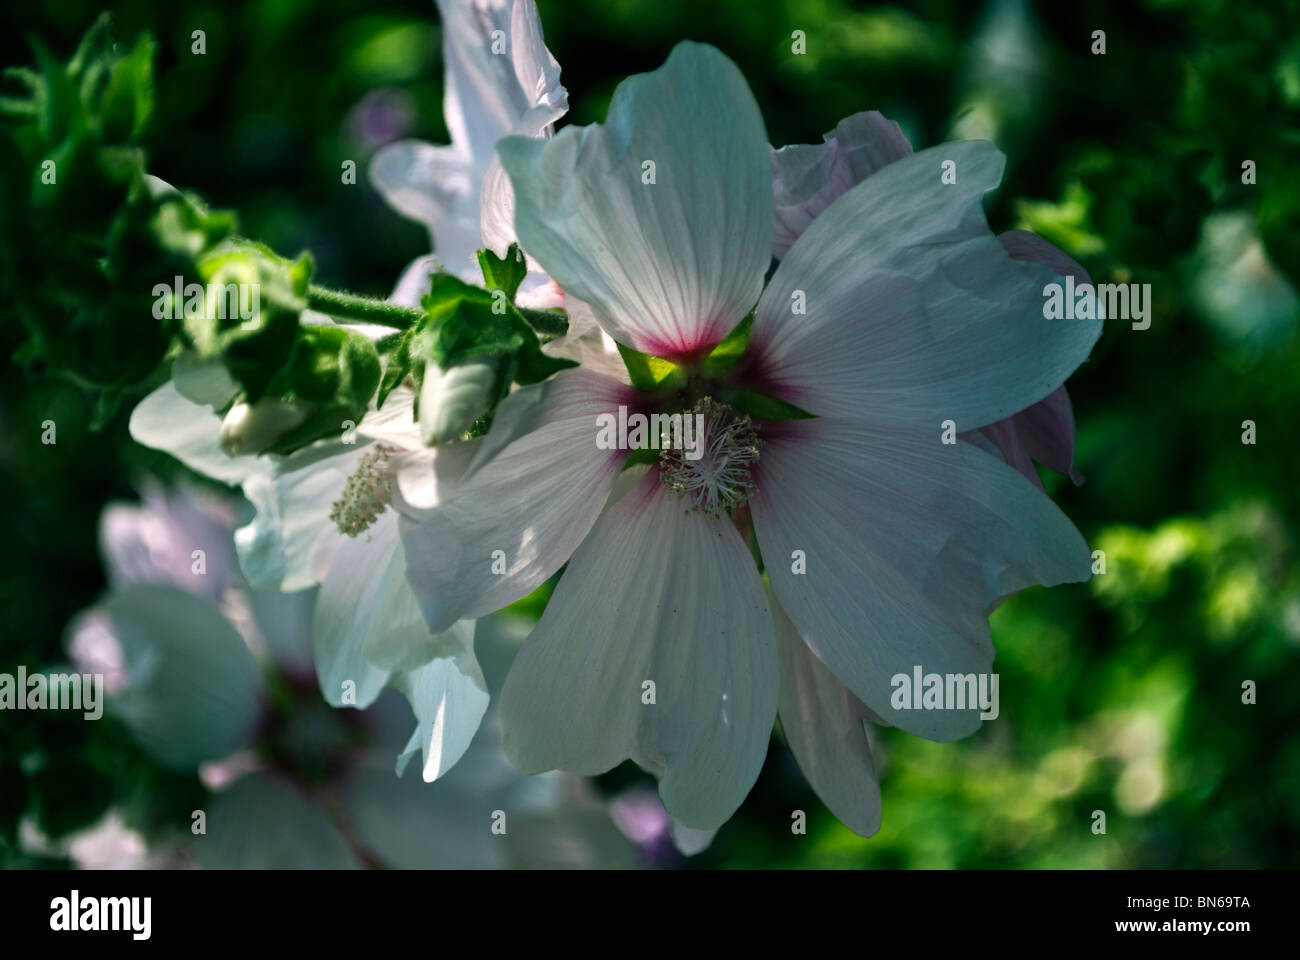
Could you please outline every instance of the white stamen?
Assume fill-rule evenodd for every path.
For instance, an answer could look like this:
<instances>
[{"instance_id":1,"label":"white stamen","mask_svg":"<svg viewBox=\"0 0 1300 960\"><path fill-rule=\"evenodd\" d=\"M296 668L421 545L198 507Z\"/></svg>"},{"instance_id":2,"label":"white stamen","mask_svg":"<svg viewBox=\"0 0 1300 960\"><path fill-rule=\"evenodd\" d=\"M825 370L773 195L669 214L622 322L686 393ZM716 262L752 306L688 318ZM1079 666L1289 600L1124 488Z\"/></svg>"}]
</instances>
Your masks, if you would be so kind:
<instances>
[{"instance_id":1,"label":"white stamen","mask_svg":"<svg viewBox=\"0 0 1300 960\"><path fill-rule=\"evenodd\" d=\"M706 396L687 415L703 414L704 436L697 438L699 457L688 459L682 449L664 449L660 457L660 479L666 486L690 500L688 511L697 510L716 520L724 510L729 511L743 505L754 489L749 468L758 460L761 442L750 418Z\"/></svg>"}]
</instances>

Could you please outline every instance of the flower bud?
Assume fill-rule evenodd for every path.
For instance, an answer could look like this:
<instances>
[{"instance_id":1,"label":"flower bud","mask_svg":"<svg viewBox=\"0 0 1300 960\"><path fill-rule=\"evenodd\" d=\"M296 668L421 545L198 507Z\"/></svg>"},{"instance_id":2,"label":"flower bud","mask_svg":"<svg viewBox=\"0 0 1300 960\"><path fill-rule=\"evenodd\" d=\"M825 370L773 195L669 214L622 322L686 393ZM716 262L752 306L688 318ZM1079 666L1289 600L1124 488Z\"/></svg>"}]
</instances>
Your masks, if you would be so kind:
<instances>
[{"instance_id":1,"label":"flower bud","mask_svg":"<svg viewBox=\"0 0 1300 960\"><path fill-rule=\"evenodd\" d=\"M460 438L491 405L498 374L499 360L469 362L443 371L431 363L426 365L419 401L419 421L423 442L430 446Z\"/></svg>"},{"instance_id":2,"label":"flower bud","mask_svg":"<svg viewBox=\"0 0 1300 960\"><path fill-rule=\"evenodd\" d=\"M305 406L267 395L251 405L244 401L236 402L227 413L222 423L220 437L220 447L228 456L255 455L268 449L307 419L309 411Z\"/></svg>"}]
</instances>

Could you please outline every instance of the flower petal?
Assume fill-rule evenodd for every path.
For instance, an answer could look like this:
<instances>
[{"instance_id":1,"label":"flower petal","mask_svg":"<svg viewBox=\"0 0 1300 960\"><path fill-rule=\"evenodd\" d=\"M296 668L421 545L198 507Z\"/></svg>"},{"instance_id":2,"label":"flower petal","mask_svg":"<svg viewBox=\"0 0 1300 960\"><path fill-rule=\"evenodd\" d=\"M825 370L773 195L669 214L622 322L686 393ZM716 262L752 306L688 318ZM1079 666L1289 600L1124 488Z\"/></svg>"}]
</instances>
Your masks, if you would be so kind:
<instances>
[{"instance_id":1,"label":"flower petal","mask_svg":"<svg viewBox=\"0 0 1300 960\"><path fill-rule=\"evenodd\" d=\"M244 484L244 494L256 509L255 519L234 534L241 569L253 587L295 592L313 586L319 579L312 563L321 539L337 529L329 518L330 509L368 449L367 444L336 441L306 448L276 462L272 475L253 477Z\"/></svg>"},{"instance_id":2,"label":"flower petal","mask_svg":"<svg viewBox=\"0 0 1300 960\"><path fill-rule=\"evenodd\" d=\"M132 437L140 444L169 453L194 471L232 485L240 484L251 477L267 475L270 471L270 463L257 457L228 457L220 448L220 432L222 420L210 407L193 402L179 393L174 382L169 380L144 398L132 411L129 427Z\"/></svg>"},{"instance_id":3,"label":"flower petal","mask_svg":"<svg viewBox=\"0 0 1300 960\"><path fill-rule=\"evenodd\" d=\"M1000 180L1004 158L991 144L972 141L945 144L888 165L832 203L797 241L773 277L758 308L747 357L774 392L813 414L867 419L878 424L912 424L938 431L943 420L954 420L958 430L973 430L1022 410L1053 392L1085 358L1101 332L1101 320L1049 320L1044 317L1044 287L1060 279L1048 266L1012 259L987 228L980 198ZM941 182L945 161L955 162L956 183Z\"/></svg>"},{"instance_id":4,"label":"flower petal","mask_svg":"<svg viewBox=\"0 0 1300 960\"><path fill-rule=\"evenodd\" d=\"M912 153L911 145L897 124L890 121L876 110L855 114L842 120L833 131L824 135L824 143L817 145L790 145L771 151L775 208L773 254L782 259L815 217L839 196L881 168Z\"/></svg>"},{"instance_id":5,"label":"flower petal","mask_svg":"<svg viewBox=\"0 0 1300 960\"><path fill-rule=\"evenodd\" d=\"M686 826L708 830L725 823L749 792L765 758L777 698L778 678L772 625L760 581L747 548L732 525L692 513L652 475L609 510L573 558L535 631L515 660L502 691L500 705L506 755L524 773L559 768L586 774L602 773L628 757L657 774L666 809ZM645 681L654 681L655 703L644 703Z\"/></svg>"},{"instance_id":6,"label":"flower petal","mask_svg":"<svg viewBox=\"0 0 1300 960\"><path fill-rule=\"evenodd\" d=\"M228 755L248 743L261 713L263 690L258 667L240 635L210 601L168 585L142 584L111 593L101 608L124 653L128 680L127 687L110 706L152 756L171 769L195 769L200 763Z\"/></svg>"},{"instance_id":7,"label":"flower petal","mask_svg":"<svg viewBox=\"0 0 1300 960\"><path fill-rule=\"evenodd\" d=\"M484 679L473 653L474 622L468 621L456 625L443 638L448 645L457 641L460 648L455 656L443 655L417 668L395 676L393 685L407 696L417 720L416 729L407 747L398 758L396 775L401 776L410 757L419 752L422 756L422 778L428 782L434 781L451 769L466 751L478 730L488 706L489 698Z\"/></svg>"},{"instance_id":8,"label":"flower petal","mask_svg":"<svg viewBox=\"0 0 1300 960\"><path fill-rule=\"evenodd\" d=\"M830 420L787 422L780 431L770 430L753 478L758 490L749 502L774 594L809 647L846 687L880 717L915 734L942 741L967 735L980 724L977 710L895 710L891 703L891 678L920 666L928 673L987 673L994 657L986 614L995 600L1037 582L1048 585L1089 579L1090 555L1086 542L1053 502L1002 461L968 444L943 445L937 435L875 430ZM795 573L794 551L803 551L807 572Z\"/></svg>"},{"instance_id":9,"label":"flower petal","mask_svg":"<svg viewBox=\"0 0 1300 960\"><path fill-rule=\"evenodd\" d=\"M866 724L867 710L806 646L782 608L773 600L773 612L781 667L780 720L785 737L805 778L835 816L858 835L870 837L878 831L881 818L881 797Z\"/></svg>"},{"instance_id":10,"label":"flower petal","mask_svg":"<svg viewBox=\"0 0 1300 960\"><path fill-rule=\"evenodd\" d=\"M567 292L590 304L602 326L618 341L658 356L693 354L718 343L756 303L770 258L772 211L771 175L762 120L752 95L736 66L711 46L680 42L660 70L626 79L615 91L605 125L567 128L547 142L511 137L500 142L497 152L516 189L515 226L522 245ZM646 181L653 162L654 182Z\"/></svg>"},{"instance_id":11,"label":"flower petal","mask_svg":"<svg viewBox=\"0 0 1300 960\"><path fill-rule=\"evenodd\" d=\"M1037 460L1057 472L1068 475L1076 485L1083 483L1083 476L1074 468L1075 426L1067 390L1062 386L1039 402L1010 417L974 431L963 432L962 436L984 449L994 448L1009 463L1041 488L1042 483L1032 460ZM999 234L998 240L1013 259L1037 262L1050 267L1061 276L1073 276L1076 288L1092 282L1084 268L1058 248L1040 236L1027 231L1014 230Z\"/></svg>"},{"instance_id":12,"label":"flower petal","mask_svg":"<svg viewBox=\"0 0 1300 960\"><path fill-rule=\"evenodd\" d=\"M475 169L470 157L457 147L436 146L416 140L401 140L387 145L377 151L369 166L369 176L374 187L397 212L424 225L430 230L434 252L447 269L463 279L471 281L481 276L475 261L475 252L479 244L478 191L483 171Z\"/></svg>"},{"instance_id":13,"label":"flower petal","mask_svg":"<svg viewBox=\"0 0 1300 960\"><path fill-rule=\"evenodd\" d=\"M1074 466L1074 453L1076 432L1071 403L1066 389L1062 386L1040 402L1015 415L1012 419L1019 439L1030 456L1056 472L1068 475L1076 485L1082 484L1084 477Z\"/></svg>"},{"instance_id":14,"label":"flower petal","mask_svg":"<svg viewBox=\"0 0 1300 960\"><path fill-rule=\"evenodd\" d=\"M476 464L454 494L403 533L409 577L431 630L439 634L458 620L478 618L527 595L563 565L597 519L626 451L597 449L597 415L614 412L627 396L627 388L599 375L575 368L512 394L501 404L491 432L483 439Z\"/></svg>"},{"instance_id":15,"label":"flower petal","mask_svg":"<svg viewBox=\"0 0 1300 960\"><path fill-rule=\"evenodd\" d=\"M560 67L544 44L540 19L533 0L517 0L511 12L510 53L516 80L529 105L529 109L516 119L509 131L509 135L536 138L550 137L554 125L568 110L567 90L559 83ZM510 244L517 241L514 226L514 192L508 177L494 151L483 178L480 196L480 217L483 245L503 257ZM537 270L536 263L530 263L530 270Z\"/></svg>"}]
</instances>

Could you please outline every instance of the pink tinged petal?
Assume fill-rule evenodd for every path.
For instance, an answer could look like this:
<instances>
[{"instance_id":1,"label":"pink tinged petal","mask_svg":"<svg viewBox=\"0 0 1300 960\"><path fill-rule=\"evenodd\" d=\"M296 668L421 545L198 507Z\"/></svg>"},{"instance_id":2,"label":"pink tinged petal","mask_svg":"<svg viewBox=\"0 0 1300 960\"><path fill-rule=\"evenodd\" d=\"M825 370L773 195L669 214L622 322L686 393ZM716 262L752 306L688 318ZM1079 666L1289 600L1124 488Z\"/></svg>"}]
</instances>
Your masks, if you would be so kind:
<instances>
[{"instance_id":1,"label":"pink tinged petal","mask_svg":"<svg viewBox=\"0 0 1300 960\"><path fill-rule=\"evenodd\" d=\"M136 582L171 582L185 590L215 598L226 588L233 570L234 503L183 487L167 492L155 486L146 489L141 505L118 503L107 505L100 518L100 542L109 579L114 588Z\"/></svg>"},{"instance_id":2,"label":"pink tinged petal","mask_svg":"<svg viewBox=\"0 0 1300 960\"><path fill-rule=\"evenodd\" d=\"M900 127L875 110L856 114L842 120L820 145L789 145L772 151L773 187L775 206L773 255L782 259L815 217L844 192L885 166L912 153L912 148Z\"/></svg>"},{"instance_id":3,"label":"pink tinged petal","mask_svg":"<svg viewBox=\"0 0 1300 960\"><path fill-rule=\"evenodd\" d=\"M685 826L707 831L719 827L737 809L757 777L765 757L779 686L772 624L760 580L748 551L733 525L684 512L683 503L660 485L657 476L647 476L640 487L612 506L574 556L535 631L514 662L500 697L505 752L516 768L529 774L555 768L586 774L603 773L628 757L660 777L660 793L667 811ZM643 703L646 680L654 683L655 704Z\"/></svg>"},{"instance_id":4,"label":"pink tinged petal","mask_svg":"<svg viewBox=\"0 0 1300 960\"><path fill-rule=\"evenodd\" d=\"M762 118L746 83L733 63L712 47L681 42L660 70L626 79L615 92L605 125L566 128L548 142L512 137L499 143L498 153L516 191L515 226L522 245L567 292L590 304L601 326L617 341L658 356L692 356L719 342L756 303L770 256L772 214L771 173ZM655 183L642 181L654 163Z\"/></svg>"},{"instance_id":5,"label":"pink tinged petal","mask_svg":"<svg viewBox=\"0 0 1300 960\"><path fill-rule=\"evenodd\" d=\"M501 404L491 432L482 440L477 461L454 494L404 532L409 579L431 630L439 634L458 620L481 617L527 595L561 567L590 530L602 508L627 451L598 449L596 442L600 413L617 414L618 405L629 402L628 388L591 372L576 369L563 372L543 383L516 391Z\"/></svg>"},{"instance_id":6,"label":"pink tinged petal","mask_svg":"<svg viewBox=\"0 0 1300 960\"><path fill-rule=\"evenodd\" d=\"M65 648L80 673L103 674L103 690L110 695L116 695L129 685L129 677L124 650L113 630L111 622L96 608L92 607L76 616L69 624L65 636Z\"/></svg>"},{"instance_id":7,"label":"pink tinged petal","mask_svg":"<svg viewBox=\"0 0 1300 960\"><path fill-rule=\"evenodd\" d=\"M1011 418L1019 438L1030 456L1055 471L1069 476L1075 485L1081 484L1085 477L1074 467L1075 424L1070 400L1065 388L1061 387L1043 400Z\"/></svg>"},{"instance_id":8,"label":"pink tinged petal","mask_svg":"<svg viewBox=\"0 0 1300 960\"><path fill-rule=\"evenodd\" d=\"M980 449L998 456L1041 489L1045 489L1031 456L1021 438L1016 426L1017 418L1023 414L1018 414L1014 417L1001 420L975 431L958 433L959 439L971 443Z\"/></svg>"},{"instance_id":9,"label":"pink tinged petal","mask_svg":"<svg viewBox=\"0 0 1300 960\"><path fill-rule=\"evenodd\" d=\"M977 710L897 710L891 703L891 678L922 666L924 673L988 673L994 657L986 614L997 599L1030 585L1081 581L1089 578L1090 554L1084 539L1054 504L1006 464L968 444L942 445L937 435L870 429L824 419L788 424L770 433L754 477L758 492L749 502L773 591L806 643L835 676L876 715L910 732L940 741L966 736L980 725ZM806 573L794 573L791 559L795 550L805 551Z\"/></svg>"},{"instance_id":10,"label":"pink tinged petal","mask_svg":"<svg viewBox=\"0 0 1300 960\"><path fill-rule=\"evenodd\" d=\"M815 414L919 426L937 433L949 418L962 430L973 430L1022 410L1053 392L1086 357L1100 333L1101 320L1049 320L1044 317L1044 287L1058 276L1046 266L1012 259L988 229L980 198L1000 181L1004 158L991 144L971 141L946 144L891 163L832 203L800 237L778 269L759 304L748 357L749 366L781 397ZM957 183L940 182L945 160L956 163ZM806 316L795 312L799 292L806 302Z\"/></svg>"},{"instance_id":11,"label":"pink tinged petal","mask_svg":"<svg viewBox=\"0 0 1300 960\"><path fill-rule=\"evenodd\" d=\"M1029 231L1021 230L1011 230L998 235L998 240L1009 255L1016 260L1040 263L1049 267L1060 276L1074 276L1076 288L1081 284L1092 282L1085 268L1059 248L1042 237Z\"/></svg>"},{"instance_id":12,"label":"pink tinged petal","mask_svg":"<svg viewBox=\"0 0 1300 960\"><path fill-rule=\"evenodd\" d=\"M881 820L881 796L866 724L870 712L809 649L783 610L774 601L773 609L781 668L780 721L786 739L802 772L819 797L839 820L863 837L877 833Z\"/></svg>"}]
</instances>

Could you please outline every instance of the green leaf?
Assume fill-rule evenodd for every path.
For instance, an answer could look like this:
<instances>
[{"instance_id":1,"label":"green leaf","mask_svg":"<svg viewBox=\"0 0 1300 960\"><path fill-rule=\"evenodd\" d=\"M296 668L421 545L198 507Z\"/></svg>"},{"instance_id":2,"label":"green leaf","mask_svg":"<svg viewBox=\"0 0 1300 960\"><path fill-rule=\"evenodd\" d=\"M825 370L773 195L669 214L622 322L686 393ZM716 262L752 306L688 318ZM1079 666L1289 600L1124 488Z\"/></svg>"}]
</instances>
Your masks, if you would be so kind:
<instances>
[{"instance_id":1,"label":"green leaf","mask_svg":"<svg viewBox=\"0 0 1300 960\"><path fill-rule=\"evenodd\" d=\"M633 386L641 390L652 391L669 387L679 387L685 384L685 371L672 362L637 351L620 343L616 345L628 370Z\"/></svg>"},{"instance_id":2,"label":"green leaf","mask_svg":"<svg viewBox=\"0 0 1300 960\"><path fill-rule=\"evenodd\" d=\"M744 389L724 389L716 392L716 399L757 420L777 421L803 419L812 419L817 416L784 401Z\"/></svg>"},{"instance_id":3,"label":"green leaf","mask_svg":"<svg viewBox=\"0 0 1300 960\"><path fill-rule=\"evenodd\" d=\"M116 62L111 68L107 85L100 103L100 136L113 143L136 139L144 131L153 109L153 84L152 67L155 44L151 37L144 35L137 40L130 53Z\"/></svg>"},{"instance_id":4,"label":"green leaf","mask_svg":"<svg viewBox=\"0 0 1300 960\"><path fill-rule=\"evenodd\" d=\"M448 274L434 274L431 290L421 301L427 317L411 346L415 357L445 370L474 358L512 353L522 345L523 339L507 309L498 313L492 307L498 302L487 290L471 286Z\"/></svg>"},{"instance_id":5,"label":"green leaf","mask_svg":"<svg viewBox=\"0 0 1300 960\"><path fill-rule=\"evenodd\" d=\"M400 339L390 355L381 380L375 406L381 407L391 392L411 374L413 365L411 347L418 327L412 327L400 334Z\"/></svg>"},{"instance_id":6,"label":"green leaf","mask_svg":"<svg viewBox=\"0 0 1300 960\"><path fill-rule=\"evenodd\" d=\"M703 369L706 374L716 374L733 366L742 356L747 345L754 321L754 313L751 312L717 345L704 361Z\"/></svg>"},{"instance_id":7,"label":"green leaf","mask_svg":"<svg viewBox=\"0 0 1300 960\"><path fill-rule=\"evenodd\" d=\"M519 286L527 272L526 260L517 244L512 244L508 250L505 259L499 258L490 249L480 249L476 255L488 290L498 289L503 291L509 301L513 302Z\"/></svg>"}]
</instances>

